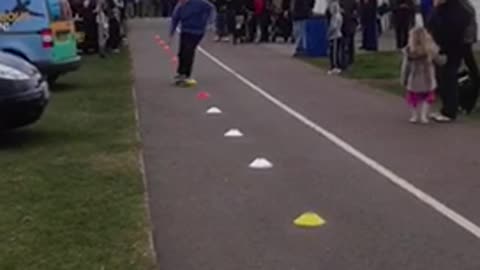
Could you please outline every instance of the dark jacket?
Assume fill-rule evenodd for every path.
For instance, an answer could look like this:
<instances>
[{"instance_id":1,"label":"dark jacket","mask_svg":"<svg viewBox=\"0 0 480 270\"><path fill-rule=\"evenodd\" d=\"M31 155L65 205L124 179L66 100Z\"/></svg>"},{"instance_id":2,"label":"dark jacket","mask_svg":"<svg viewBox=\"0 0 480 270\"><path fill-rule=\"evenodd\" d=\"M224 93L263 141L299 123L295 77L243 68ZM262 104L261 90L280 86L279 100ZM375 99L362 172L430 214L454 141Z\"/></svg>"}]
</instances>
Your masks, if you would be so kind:
<instances>
[{"instance_id":1,"label":"dark jacket","mask_svg":"<svg viewBox=\"0 0 480 270\"><path fill-rule=\"evenodd\" d=\"M282 0L281 5L282 12L283 11L290 11L291 3L292 0Z\"/></svg>"},{"instance_id":2,"label":"dark jacket","mask_svg":"<svg viewBox=\"0 0 480 270\"><path fill-rule=\"evenodd\" d=\"M293 20L304 20L309 18L312 14L312 10L315 4L314 0L292 0L292 16Z\"/></svg>"},{"instance_id":3,"label":"dark jacket","mask_svg":"<svg viewBox=\"0 0 480 270\"><path fill-rule=\"evenodd\" d=\"M236 14L240 14L244 12L245 12L246 6L245 0L230 0L228 7L228 9L232 11Z\"/></svg>"},{"instance_id":4,"label":"dark jacket","mask_svg":"<svg viewBox=\"0 0 480 270\"><path fill-rule=\"evenodd\" d=\"M358 5L356 0L340 0L340 5L343 12L342 14L343 16L343 21L342 32L346 35L350 35L355 34L357 29L358 23L358 16L359 10Z\"/></svg>"},{"instance_id":5,"label":"dark jacket","mask_svg":"<svg viewBox=\"0 0 480 270\"><path fill-rule=\"evenodd\" d=\"M462 48L465 43L467 29L472 20L474 20L473 16L460 2L460 0L447 0L445 4L441 4L434 9L431 17L427 25L427 27L431 33L434 39L439 46L442 52L449 54L450 53L458 53L462 51Z\"/></svg>"},{"instance_id":6,"label":"dark jacket","mask_svg":"<svg viewBox=\"0 0 480 270\"><path fill-rule=\"evenodd\" d=\"M372 21L376 21L377 15L377 11L378 5L376 0L360 0L360 4L361 22L366 25L370 22Z\"/></svg>"},{"instance_id":7,"label":"dark jacket","mask_svg":"<svg viewBox=\"0 0 480 270\"><path fill-rule=\"evenodd\" d=\"M212 4L214 4L214 7L215 5L217 11L221 12L226 11L227 7L227 0L211 0Z\"/></svg>"},{"instance_id":8,"label":"dark jacket","mask_svg":"<svg viewBox=\"0 0 480 270\"><path fill-rule=\"evenodd\" d=\"M462 4L469 14L469 16L470 20L464 36L464 42L467 44L473 44L477 42L478 36L478 25L476 19L476 11L475 9L469 0L460 0L461 5Z\"/></svg>"},{"instance_id":9,"label":"dark jacket","mask_svg":"<svg viewBox=\"0 0 480 270\"><path fill-rule=\"evenodd\" d=\"M415 18L415 4L413 0L395 0L397 1L393 1L392 11L393 15L393 22L395 25L404 24L413 25Z\"/></svg>"}]
</instances>

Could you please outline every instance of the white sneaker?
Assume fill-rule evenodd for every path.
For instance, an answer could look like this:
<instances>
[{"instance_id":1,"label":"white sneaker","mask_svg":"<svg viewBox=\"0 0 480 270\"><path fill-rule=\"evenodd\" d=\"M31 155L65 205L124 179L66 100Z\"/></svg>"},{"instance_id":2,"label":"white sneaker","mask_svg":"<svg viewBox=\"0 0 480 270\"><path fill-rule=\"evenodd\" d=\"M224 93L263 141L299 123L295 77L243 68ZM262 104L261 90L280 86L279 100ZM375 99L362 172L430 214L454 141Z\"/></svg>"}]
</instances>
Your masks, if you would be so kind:
<instances>
[{"instance_id":1,"label":"white sneaker","mask_svg":"<svg viewBox=\"0 0 480 270\"><path fill-rule=\"evenodd\" d=\"M420 120L422 124L428 124L429 122L428 116L430 108L430 105L428 103L424 102L421 106L421 110L420 108L421 113Z\"/></svg>"},{"instance_id":2,"label":"white sneaker","mask_svg":"<svg viewBox=\"0 0 480 270\"><path fill-rule=\"evenodd\" d=\"M333 70L334 74L341 74L342 72L342 70L337 68L336 68Z\"/></svg>"},{"instance_id":3,"label":"white sneaker","mask_svg":"<svg viewBox=\"0 0 480 270\"><path fill-rule=\"evenodd\" d=\"M417 109L413 108L412 107L411 116L409 120L410 123L417 123L419 119L418 114L418 113Z\"/></svg>"},{"instance_id":4,"label":"white sneaker","mask_svg":"<svg viewBox=\"0 0 480 270\"><path fill-rule=\"evenodd\" d=\"M429 124L430 121L429 120L427 117L421 117L420 122L423 124Z\"/></svg>"},{"instance_id":5,"label":"white sneaker","mask_svg":"<svg viewBox=\"0 0 480 270\"><path fill-rule=\"evenodd\" d=\"M436 122L441 123L449 123L453 122L453 119L446 116L439 114L441 115L439 115L434 118L433 118Z\"/></svg>"},{"instance_id":6,"label":"white sneaker","mask_svg":"<svg viewBox=\"0 0 480 270\"><path fill-rule=\"evenodd\" d=\"M329 70L328 70L327 74L330 75L335 75L335 70L333 69Z\"/></svg>"},{"instance_id":7,"label":"white sneaker","mask_svg":"<svg viewBox=\"0 0 480 270\"><path fill-rule=\"evenodd\" d=\"M430 119L434 119L439 117L442 116L439 112L433 112L428 115Z\"/></svg>"},{"instance_id":8,"label":"white sneaker","mask_svg":"<svg viewBox=\"0 0 480 270\"><path fill-rule=\"evenodd\" d=\"M409 120L410 123L417 123L418 121L418 116L416 115L412 115Z\"/></svg>"}]
</instances>

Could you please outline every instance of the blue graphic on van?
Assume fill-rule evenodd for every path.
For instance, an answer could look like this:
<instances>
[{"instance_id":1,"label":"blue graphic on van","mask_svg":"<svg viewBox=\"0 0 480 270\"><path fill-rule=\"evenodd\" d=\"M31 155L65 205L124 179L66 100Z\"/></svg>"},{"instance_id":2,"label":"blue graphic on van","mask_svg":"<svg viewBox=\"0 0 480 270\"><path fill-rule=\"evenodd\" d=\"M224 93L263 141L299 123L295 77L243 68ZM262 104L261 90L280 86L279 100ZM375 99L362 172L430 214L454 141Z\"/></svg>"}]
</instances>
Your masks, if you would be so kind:
<instances>
[{"instance_id":1,"label":"blue graphic on van","mask_svg":"<svg viewBox=\"0 0 480 270\"><path fill-rule=\"evenodd\" d=\"M0 31L9 31L13 25L22 22L27 21L35 17L44 18L45 14L34 10L37 10L42 7L33 5L30 0L15 0L15 2L2 0L3 3L0 6L4 10L3 14L0 10ZM6 2L11 2L11 8L6 7L9 3ZM42 2L41 0L36 2Z\"/></svg>"}]
</instances>

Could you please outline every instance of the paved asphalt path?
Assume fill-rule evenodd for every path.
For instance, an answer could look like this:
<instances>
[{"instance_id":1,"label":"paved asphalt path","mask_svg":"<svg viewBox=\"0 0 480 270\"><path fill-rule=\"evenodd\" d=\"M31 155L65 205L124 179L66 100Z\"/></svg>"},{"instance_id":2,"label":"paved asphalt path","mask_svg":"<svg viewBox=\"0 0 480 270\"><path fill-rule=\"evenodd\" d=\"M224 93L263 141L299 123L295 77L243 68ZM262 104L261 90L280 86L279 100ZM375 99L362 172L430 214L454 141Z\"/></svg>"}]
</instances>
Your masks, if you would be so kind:
<instances>
[{"instance_id":1,"label":"paved asphalt path","mask_svg":"<svg viewBox=\"0 0 480 270\"><path fill-rule=\"evenodd\" d=\"M130 27L130 44L134 65L135 87L144 151L150 208L154 230L154 240L160 270L243 270L247 269L288 270L319 269L340 270L480 270L480 238L474 234L480 223L479 126L475 123L462 123L447 125L414 126L406 122L408 114L401 99L336 77L326 77L322 71L265 47L250 45L234 47L230 44L216 44L207 39L202 46L207 52L242 76L243 81L202 53L198 53L194 73L200 84L192 90L171 87L173 68L168 55L154 39L155 35L166 38L167 24L161 20L133 21ZM435 209L340 147L261 95L254 87L260 88L360 151L447 206L473 225L468 232L466 224L445 217L445 209ZM292 223L293 219L304 211L315 211L328 221L325 226L311 230L298 229ZM257 157L265 157L275 165L269 170L251 170L247 165ZM224 131L236 127L246 135L242 138L223 138ZM218 106L224 114L210 117L204 113L211 106ZM201 90L211 94L208 100L200 101L195 97Z\"/></svg>"}]
</instances>

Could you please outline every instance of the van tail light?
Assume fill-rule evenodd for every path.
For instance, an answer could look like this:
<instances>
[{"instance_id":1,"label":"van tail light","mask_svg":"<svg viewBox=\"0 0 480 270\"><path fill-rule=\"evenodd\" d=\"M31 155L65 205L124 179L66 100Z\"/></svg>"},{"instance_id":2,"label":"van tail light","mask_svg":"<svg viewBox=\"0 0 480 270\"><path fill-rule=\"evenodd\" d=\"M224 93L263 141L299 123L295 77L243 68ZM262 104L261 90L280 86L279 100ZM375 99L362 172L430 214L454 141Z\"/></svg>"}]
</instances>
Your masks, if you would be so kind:
<instances>
[{"instance_id":1,"label":"van tail light","mask_svg":"<svg viewBox=\"0 0 480 270\"><path fill-rule=\"evenodd\" d=\"M53 43L54 38L53 37L53 33L51 29L44 29L46 30L42 30L40 33L42 41L42 44L43 48L52 48L54 44Z\"/></svg>"}]
</instances>

